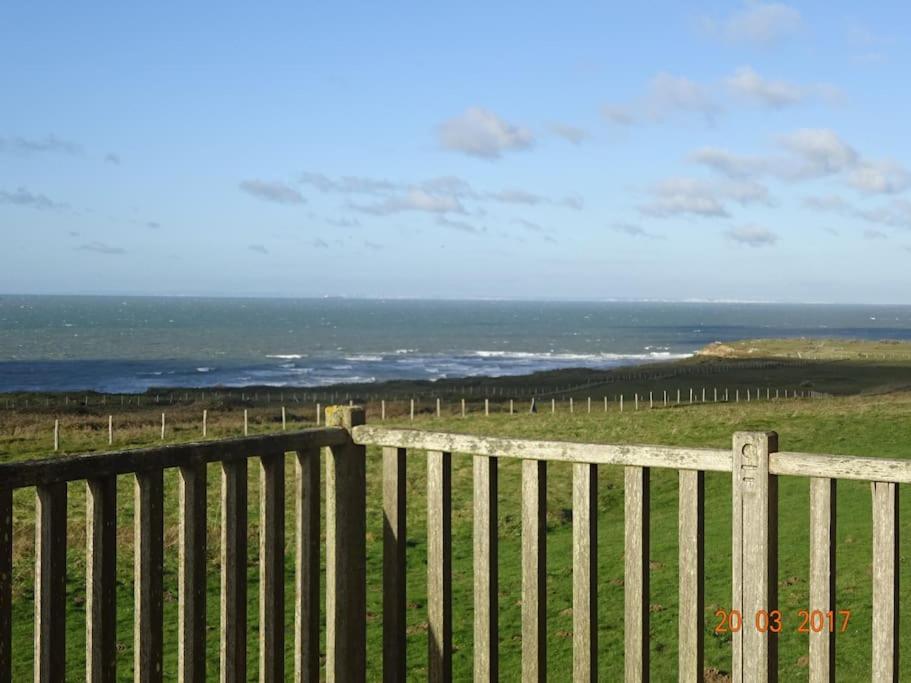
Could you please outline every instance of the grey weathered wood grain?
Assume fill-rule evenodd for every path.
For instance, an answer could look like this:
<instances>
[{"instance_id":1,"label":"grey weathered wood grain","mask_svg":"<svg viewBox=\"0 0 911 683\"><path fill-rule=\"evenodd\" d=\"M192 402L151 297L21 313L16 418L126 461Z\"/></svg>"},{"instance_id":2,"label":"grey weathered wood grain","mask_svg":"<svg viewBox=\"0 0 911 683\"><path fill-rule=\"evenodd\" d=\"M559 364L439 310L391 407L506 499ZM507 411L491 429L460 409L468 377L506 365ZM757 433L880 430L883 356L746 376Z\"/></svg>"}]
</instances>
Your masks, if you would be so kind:
<instances>
[{"instance_id":1,"label":"grey weathered wood grain","mask_svg":"<svg viewBox=\"0 0 911 683\"><path fill-rule=\"evenodd\" d=\"M871 484L873 506L873 575L872 596L873 610L872 681L899 681L899 579L898 562L900 549L899 540L899 510L898 487L895 483L875 482Z\"/></svg>"},{"instance_id":2,"label":"grey weathered wood grain","mask_svg":"<svg viewBox=\"0 0 911 683\"><path fill-rule=\"evenodd\" d=\"M221 546L220 550L221 572L220 615L221 634L220 639L220 679L222 683L239 683L246 680L247 570L247 459L222 463L221 510Z\"/></svg>"},{"instance_id":3,"label":"grey weathered wood grain","mask_svg":"<svg viewBox=\"0 0 911 683\"><path fill-rule=\"evenodd\" d=\"M135 474L134 519L134 679L137 683L153 683L162 681L163 631L163 470L157 469Z\"/></svg>"},{"instance_id":4,"label":"grey weathered wood grain","mask_svg":"<svg viewBox=\"0 0 911 683\"><path fill-rule=\"evenodd\" d=\"M386 681L406 680L406 516L406 450L393 447L383 448L383 499L384 521L383 588L383 676Z\"/></svg>"},{"instance_id":5,"label":"grey weathered wood grain","mask_svg":"<svg viewBox=\"0 0 911 683\"><path fill-rule=\"evenodd\" d=\"M624 547L625 569L624 592L625 605L624 638L625 681L649 681L649 553L650 485L649 468L626 466L624 496L625 502L625 540Z\"/></svg>"},{"instance_id":6,"label":"grey weathered wood grain","mask_svg":"<svg viewBox=\"0 0 911 683\"><path fill-rule=\"evenodd\" d=\"M704 544L705 500L704 471L680 470L679 475L678 495L679 499L678 531L679 577L678 648L678 680L682 683L701 679L703 675L704 647Z\"/></svg>"},{"instance_id":7,"label":"grey weathered wood grain","mask_svg":"<svg viewBox=\"0 0 911 683\"><path fill-rule=\"evenodd\" d=\"M547 631L546 626L546 511L547 465L545 461L524 460L522 466L522 680L529 682L546 680Z\"/></svg>"},{"instance_id":8,"label":"grey weathered wood grain","mask_svg":"<svg viewBox=\"0 0 911 683\"><path fill-rule=\"evenodd\" d=\"M366 510L365 448L353 443L350 439L343 445L332 447L326 461L327 541L326 593L327 649L326 677L330 683L364 680L366 673ZM326 411L327 426L343 427L348 432L365 421L364 409L358 406L329 406Z\"/></svg>"},{"instance_id":9,"label":"grey weathered wood grain","mask_svg":"<svg viewBox=\"0 0 911 683\"><path fill-rule=\"evenodd\" d=\"M295 519L295 665L294 681L298 683L314 683L319 680L320 670L320 451L317 447L306 450L298 451L295 463L296 476Z\"/></svg>"},{"instance_id":10,"label":"grey weathered wood grain","mask_svg":"<svg viewBox=\"0 0 911 683\"><path fill-rule=\"evenodd\" d=\"M449 452L427 451L427 561L428 659L428 679L434 683L452 681L452 576L451 535L451 456Z\"/></svg>"},{"instance_id":11,"label":"grey weathered wood grain","mask_svg":"<svg viewBox=\"0 0 911 683\"><path fill-rule=\"evenodd\" d=\"M259 589L259 667L261 683L277 683L284 680L284 515L285 482L284 453L279 452L262 455L260 459L260 537L259 552L260 566Z\"/></svg>"},{"instance_id":12,"label":"grey weathered wood grain","mask_svg":"<svg viewBox=\"0 0 911 683\"><path fill-rule=\"evenodd\" d=\"M207 480L206 463L200 459L192 464L180 468L179 495L180 512L178 590L178 681L205 681L206 661L206 568L207 546Z\"/></svg>"},{"instance_id":13,"label":"grey weathered wood grain","mask_svg":"<svg viewBox=\"0 0 911 683\"><path fill-rule=\"evenodd\" d=\"M727 472L731 472L731 453L725 450L654 446L591 444L478 436L472 435L365 426L354 429L355 442L365 444L464 453L486 456L596 464L630 465Z\"/></svg>"},{"instance_id":14,"label":"grey weathered wood grain","mask_svg":"<svg viewBox=\"0 0 911 683\"><path fill-rule=\"evenodd\" d=\"M573 466L573 508L572 512L573 534L573 681L598 681L598 647L597 642L598 622L597 599L598 589L597 566L597 465L576 462Z\"/></svg>"},{"instance_id":15,"label":"grey weathered wood grain","mask_svg":"<svg viewBox=\"0 0 911 683\"><path fill-rule=\"evenodd\" d=\"M836 610L836 543L836 479L814 478L810 480L810 560L809 611L820 610L823 614ZM835 679L835 632L827 629L817 632L811 629L809 635L809 678L812 683L833 683Z\"/></svg>"},{"instance_id":16,"label":"grey weathered wood grain","mask_svg":"<svg viewBox=\"0 0 911 683\"><path fill-rule=\"evenodd\" d=\"M116 680L116 540L117 510L116 477L87 480L86 520L86 680L90 683L107 683Z\"/></svg>"},{"instance_id":17,"label":"grey weathered wood grain","mask_svg":"<svg viewBox=\"0 0 911 683\"><path fill-rule=\"evenodd\" d=\"M66 670L66 610L67 483L57 483L37 487L35 566L35 659L34 674L36 683L64 681Z\"/></svg>"},{"instance_id":18,"label":"grey weathered wood grain","mask_svg":"<svg viewBox=\"0 0 911 683\"><path fill-rule=\"evenodd\" d=\"M13 544L12 497L12 490L0 486L0 683L11 683L12 637L12 548Z\"/></svg>"},{"instance_id":19,"label":"grey weathered wood grain","mask_svg":"<svg viewBox=\"0 0 911 683\"><path fill-rule=\"evenodd\" d=\"M59 457L15 463L0 463L0 479L6 487L11 489L65 481L79 480L187 465L198 458L209 462L245 459L262 452L294 451L312 447L331 446L349 442L349 437L342 428L319 428L299 431L221 440L92 454Z\"/></svg>"},{"instance_id":20,"label":"grey weathered wood grain","mask_svg":"<svg viewBox=\"0 0 911 683\"><path fill-rule=\"evenodd\" d=\"M497 497L498 481L497 458L476 455L473 460L474 493L473 500L474 600L474 681L497 681L499 677L498 584L498 512Z\"/></svg>"},{"instance_id":21,"label":"grey weathered wood grain","mask_svg":"<svg viewBox=\"0 0 911 683\"><path fill-rule=\"evenodd\" d=\"M732 548L733 568L732 575L733 591L732 608L740 611L744 618L744 627L732 634L732 681L777 681L777 635L771 632L762 633L753 625L757 614L762 610L768 612L777 608L777 478L769 473L769 454L777 450L777 433L737 432L733 439L733 501Z\"/></svg>"},{"instance_id":22,"label":"grey weathered wood grain","mask_svg":"<svg viewBox=\"0 0 911 683\"><path fill-rule=\"evenodd\" d=\"M770 473L781 475L902 483L911 483L911 461L880 458L783 452L770 455Z\"/></svg>"}]
</instances>

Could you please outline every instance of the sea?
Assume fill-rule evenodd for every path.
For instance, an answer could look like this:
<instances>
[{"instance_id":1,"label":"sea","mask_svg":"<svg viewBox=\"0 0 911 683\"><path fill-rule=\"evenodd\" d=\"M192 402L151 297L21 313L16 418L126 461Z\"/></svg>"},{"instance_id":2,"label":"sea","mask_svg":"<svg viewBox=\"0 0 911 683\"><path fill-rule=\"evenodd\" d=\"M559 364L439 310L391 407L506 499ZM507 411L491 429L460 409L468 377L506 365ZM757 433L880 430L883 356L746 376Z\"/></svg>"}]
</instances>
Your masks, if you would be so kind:
<instances>
[{"instance_id":1,"label":"sea","mask_svg":"<svg viewBox=\"0 0 911 683\"><path fill-rule=\"evenodd\" d=\"M323 387L339 383L376 383L389 380L521 375L543 370L578 367L603 369L686 357L710 342L749 338L820 337L911 340L911 306L731 303L468 301L432 300L279 299L44 296L4 295L0 297L0 392L89 390L112 393L135 393L157 388L245 387Z\"/></svg>"}]
</instances>

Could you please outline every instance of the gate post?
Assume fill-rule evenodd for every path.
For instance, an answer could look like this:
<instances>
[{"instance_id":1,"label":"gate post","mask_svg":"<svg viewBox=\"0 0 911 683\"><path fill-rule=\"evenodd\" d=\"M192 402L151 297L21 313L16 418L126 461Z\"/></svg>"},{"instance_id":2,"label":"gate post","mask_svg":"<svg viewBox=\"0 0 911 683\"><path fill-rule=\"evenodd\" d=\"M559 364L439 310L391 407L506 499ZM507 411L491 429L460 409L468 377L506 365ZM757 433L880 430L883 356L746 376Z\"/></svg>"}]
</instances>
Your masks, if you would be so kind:
<instances>
[{"instance_id":1,"label":"gate post","mask_svg":"<svg viewBox=\"0 0 911 683\"><path fill-rule=\"evenodd\" d=\"M733 460L732 573L733 593L731 609L739 611L742 616L742 628L732 634L732 680L737 683L758 682L764 683L777 681L777 635L768 628L775 620L769 614L777 608L778 559L777 477L769 474L769 454L778 451L778 435L773 432L737 432L733 438Z\"/></svg>"}]
</instances>

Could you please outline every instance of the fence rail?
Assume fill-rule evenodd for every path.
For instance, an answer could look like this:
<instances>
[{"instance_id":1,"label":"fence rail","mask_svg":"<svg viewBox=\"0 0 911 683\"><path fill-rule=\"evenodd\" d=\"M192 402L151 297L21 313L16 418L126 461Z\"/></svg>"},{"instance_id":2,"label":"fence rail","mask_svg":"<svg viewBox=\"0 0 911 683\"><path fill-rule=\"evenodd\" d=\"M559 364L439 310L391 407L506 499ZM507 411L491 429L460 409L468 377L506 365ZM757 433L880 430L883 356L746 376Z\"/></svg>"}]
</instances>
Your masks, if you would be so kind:
<instances>
[{"instance_id":1,"label":"fence rail","mask_svg":"<svg viewBox=\"0 0 911 683\"><path fill-rule=\"evenodd\" d=\"M873 511L873 680L894 680L898 675L898 484L911 482L911 463L899 460L779 452L775 433L737 432L731 450L572 443L383 428L364 424L364 410L358 406L328 407L325 428L221 441L0 465L0 683L11 681L12 490L34 486L37 492L35 582L35 681L56 681L65 678L67 482L86 480L88 493L86 641L88 681L114 681L117 667L115 582L117 498L116 476L135 477L134 668L136 681L162 681L163 470L178 468L180 501L178 666L180 681L205 680L206 463L221 463L221 521L220 680L246 680L247 600L247 483L249 458L258 457L260 484L259 595L259 680L284 681L285 453L295 453L294 538L294 680L314 681L323 674L319 650L321 570L326 572L326 679L351 682L366 678L366 446L382 447L383 507L383 676L390 681L406 679L406 475L410 451L427 453L427 571L428 679L452 680L452 455L473 457L474 679L496 680L499 668L497 499L499 458L521 459L522 680L544 680L547 666L546 579L546 499L548 462L572 464L573 679L598 681L598 467L624 467L624 680L649 680L650 469L661 468L679 471L678 547L679 557L679 680L702 679L704 651L705 471L732 474L732 608L744 616L744 628L732 633L732 675L735 682L777 680L777 639L774 632L753 627L752 614L769 613L777 607L777 477L810 477L810 610L835 610L835 520L837 479L871 480ZM825 630L808 634L810 681L834 680L836 635ZM320 451L326 447L326 565L320 567Z\"/></svg>"}]
</instances>

